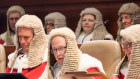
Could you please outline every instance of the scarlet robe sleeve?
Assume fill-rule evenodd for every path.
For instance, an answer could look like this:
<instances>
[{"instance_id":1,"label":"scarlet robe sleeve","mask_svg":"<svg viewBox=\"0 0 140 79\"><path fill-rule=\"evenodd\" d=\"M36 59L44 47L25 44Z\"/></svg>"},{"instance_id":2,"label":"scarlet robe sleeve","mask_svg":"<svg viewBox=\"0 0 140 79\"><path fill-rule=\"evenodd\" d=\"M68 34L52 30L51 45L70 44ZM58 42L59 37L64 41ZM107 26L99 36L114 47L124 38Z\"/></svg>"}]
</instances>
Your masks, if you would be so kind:
<instances>
[{"instance_id":1,"label":"scarlet robe sleeve","mask_svg":"<svg viewBox=\"0 0 140 79\"><path fill-rule=\"evenodd\" d=\"M0 44L2 44L2 45L6 42L1 39L0 40Z\"/></svg>"},{"instance_id":2,"label":"scarlet robe sleeve","mask_svg":"<svg viewBox=\"0 0 140 79\"><path fill-rule=\"evenodd\" d=\"M37 79L41 76L44 71L47 64L48 63L44 63L40 65L41 66L36 67L28 73L24 75L29 79Z\"/></svg>"},{"instance_id":3,"label":"scarlet robe sleeve","mask_svg":"<svg viewBox=\"0 0 140 79\"><path fill-rule=\"evenodd\" d=\"M43 63L40 65L36 67L32 68L23 69L22 72L22 74L28 78L29 79L37 79L41 76L44 71L47 64L46 62L44 63ZM6 69L6 73L10 73L11 69L12 68L7 67ZM13 69L12 73L17 73L17 69Z\"/></svg>"}]
</instances>

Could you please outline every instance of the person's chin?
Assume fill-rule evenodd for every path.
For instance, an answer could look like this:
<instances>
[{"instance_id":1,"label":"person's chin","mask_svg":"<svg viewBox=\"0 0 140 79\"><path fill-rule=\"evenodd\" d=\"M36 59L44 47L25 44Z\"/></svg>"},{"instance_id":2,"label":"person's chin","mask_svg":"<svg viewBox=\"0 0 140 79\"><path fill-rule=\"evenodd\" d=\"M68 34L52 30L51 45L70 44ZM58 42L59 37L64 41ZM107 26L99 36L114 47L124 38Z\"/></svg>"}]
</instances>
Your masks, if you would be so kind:
<instances>
[{"instance_id":1,"label":"person's chin","mask_svg":"<svg viewBox=\"0 0 140 79\"><path fill-rule=\"evenodd\" d=\"M28 48L24 48L23 50L24 52L28 52Z\"/></svg>"},{"instance_id":2,"label":"person's chin","mask_svg":"<svg viewBox=\"0 0 140 79\"><path fill-rule=\"evenodd\" d=\"M126 24L122 26L125 28L126 28L130 26L131 25Z\"/></svg>"},{"instance_id":3,"label":"person's chin","mask_svg":"<svg viewBox=\"0 0 140 79\"><path fill-rule=\"evenodd\" d=\"M59 59L60 64L64 63L63 62L63 58Z\"/></svg>"}]
</instances>

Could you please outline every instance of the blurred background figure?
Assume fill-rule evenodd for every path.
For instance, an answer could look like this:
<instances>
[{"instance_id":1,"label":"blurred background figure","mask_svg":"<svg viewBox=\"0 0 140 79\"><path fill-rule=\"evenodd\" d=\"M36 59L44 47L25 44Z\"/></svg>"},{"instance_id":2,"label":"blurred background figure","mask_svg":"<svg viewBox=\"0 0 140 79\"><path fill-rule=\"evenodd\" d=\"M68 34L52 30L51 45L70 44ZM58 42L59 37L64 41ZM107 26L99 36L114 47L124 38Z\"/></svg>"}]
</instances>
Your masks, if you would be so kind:
<instances>
[{"instance_id":1,"label":"blurred background figure","mask_svg":"<svg viewBox=\"0 0 140 79\"><path fill-rule=\"evenodd\" d=\"M50 32L52 29L53 29L62 27L67 26L66 19L66 18L62 13L58 12L51 12L53 13L49 13L49 14L45 16L45 24L44 29L45 27L45 32L48 36Z\"/></svg>"},{"instance_id":2,"label":"blurred background figure","mask_svg":"<svg viewBox=\"0 0 140 79\"><path fill-rule=\"evenodd\" d=\"M5 45L15 45L15 29L16 31L15 26L16 22L20 19L19 18L25 14L25 10L20 6L16 5L15 6L11 6L8 10L6 16L7 14L7 31L4 33L0 35L0 40L1 38L4 42L5 40Z\"/></svg>"},{"instance_id":3,"label":"blurred background figure","mask_svg":"<svg viewBox=\"0 0 140 79\"><path fill-rule=\"evenodd\" d=\"M124 3L120 9L119 9L118 13L119 17L117 22L118 24L118 30L117 37L117 41L120 42L122 37L120 36L120 32L121 30L126 28L129 27L129 26L134 24L136 20L134 20L138 17L135 17L140 10L140 8L137 4L133 3L125 3L125 5Z\"/></svg>"},{"instance_id":4,"label":"blurred background figure","mask_svg":"<svg viewBox=\"0 0 140 79\"><path fill-rule=\"evenodd\" d=\"M111 34L110 35L106 29L106 27L105 27L103 22L102 15L99 10L98 10L95 8L87 8L83 10L80 15L81 17L78 23L78 25L76 29L75 34L77 39L77 43L80 44L81 44L87 41L102 40L113 40L113 36Z\"/></svg>"},{"instance_id":5,"label":"blurred background figure","mask_svg":"<svg viewBox=\"0 0 140 79\"><path fill-rule=\"evenodd\" d=\"M50 35L49 46L48 51L48 63L44 73L43 74L41 78L46 79L69 79L65 74L65 72L72 71L79 71L96 72L101 72L105 73L101 62L97 59L93 57L88 55L89 54L82 54L82 53L78 47L77 45L76 38L76 37L73 31L68 28L64 27L63 28L59 28L55 29L52 30L49 35ZM101 79L103 78L98 76L96 77L95 75L94 79Z\"/></svg>"}]
</instances>

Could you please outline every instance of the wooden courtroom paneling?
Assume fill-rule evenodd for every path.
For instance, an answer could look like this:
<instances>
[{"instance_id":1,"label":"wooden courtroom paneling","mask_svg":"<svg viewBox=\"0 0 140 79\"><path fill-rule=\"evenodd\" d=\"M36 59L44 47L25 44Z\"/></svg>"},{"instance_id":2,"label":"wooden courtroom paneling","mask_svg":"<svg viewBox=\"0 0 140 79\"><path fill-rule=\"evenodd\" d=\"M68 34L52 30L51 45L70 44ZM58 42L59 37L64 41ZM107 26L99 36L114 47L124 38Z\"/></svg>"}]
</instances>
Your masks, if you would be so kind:
<instances>
[{"instance_id":1,"label":"wooden courtroom paneling","mask_svg":"<svg viewBox=\"0 0 140 79\"><path fill-rule=\"evenodd\" d=\"M105 20L109 20L109 21L106 25L107 30L116 38L117 34L117 29L118 29L116 20L117 21L118 16L117 14L119 9L122 5L124 3L130 2L134 2L140 5L140 1L138 0L36 0L38 1L30 0L0 0L1 5L0 6L0 33L4 32L6 29L6 12L9 7L13 5L21 5L25 10L27 14L34 14L38 16L43 22L44 24L44 18L48 13L57 11L62 13L66 16L67 20L67 24L74 32L77 26L78 21L80 17L79 15L80 15L81 10L82 10L87 7L94 7L100 10L103 15L104 22Z\"/></svg>"},{"instance_id":2,"label":"wooden courtroom paneling","mask_svg":"<svg viewBox=\"0 0 140 79\"><path fill-rule=\"evenodd\" d=\"M16 48L16 46L12 45L8 45L4 46L6 54L6 63L8 63L8 55L14 52Z\"/></svg>"}]
</instances>

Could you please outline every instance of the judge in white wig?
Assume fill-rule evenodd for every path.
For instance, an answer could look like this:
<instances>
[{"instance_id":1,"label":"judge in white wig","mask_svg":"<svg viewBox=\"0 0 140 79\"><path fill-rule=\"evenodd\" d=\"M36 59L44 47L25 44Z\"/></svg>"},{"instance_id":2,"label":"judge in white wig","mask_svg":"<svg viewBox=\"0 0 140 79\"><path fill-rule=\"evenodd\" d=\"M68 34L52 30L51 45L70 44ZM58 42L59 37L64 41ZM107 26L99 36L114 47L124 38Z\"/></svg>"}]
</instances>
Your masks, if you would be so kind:
<instances>
[{"instance_id":1,"label":"judge in white wig","mask_svg":"<svg viewBox=\"0 0 140 79\"><path fill-rule=\"evenodd\" d=\"M118 65L116 71L116 72L118 75L119 79L137 79L140 74L140 24L135 24L137 25L132 25L129 27L125 29L120 31L120 34L123 38L122 45L121 43L124 52L125 52L126 55L124 57Z\"/></svg>"},{"instance_id":2,"label":"judge in white wig","mask_svg":"<svg viewBox=\"0 0 140 79\"><path fill-rule=\"evenodd\" d=\"M105 73L102 66L102 63L98 60L97 59L86 54L82 54L82 53L78 47L77 45L76 38L74 32L70 29L66 27L61 28L53 29L50 33L49 46L48 51L48 64L46 68L44 73L42 74L41 78L44 79L69 79L65 74L65 72L72 71L79 71L96 72L101 72ZM100 77L93 77L96 79L103 79Z\"/></svg>"},{"instance_id":3,"label":"judge in white wig","mask_svg":"<svg viewBox=\"0 0 140 79\"><path fill-rule=\"evenodd\" d=\"M40 77L44 70L46 65L47 65L47 61L48 45L48 41L46 37L46 35L44 31L42 22L41 21L38 17L34 15L30 15L26 14L20 18L16 24L16 33L17 41L16 48L15 52L9 55L8 58L9 60L8 65L6 71L6 73L21 73L27 77L27 78L32 79L38 79Z\"/></svg>"}]
</instances>

